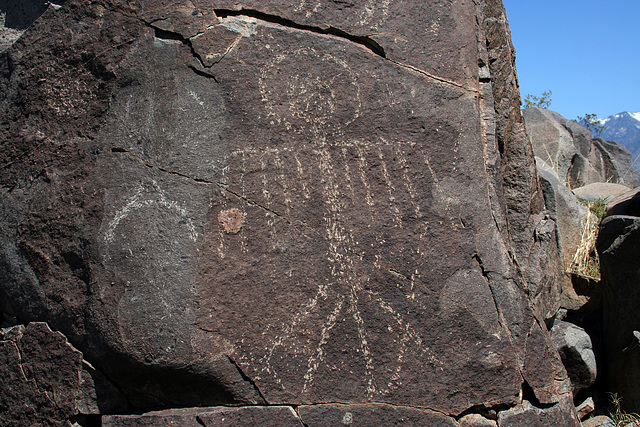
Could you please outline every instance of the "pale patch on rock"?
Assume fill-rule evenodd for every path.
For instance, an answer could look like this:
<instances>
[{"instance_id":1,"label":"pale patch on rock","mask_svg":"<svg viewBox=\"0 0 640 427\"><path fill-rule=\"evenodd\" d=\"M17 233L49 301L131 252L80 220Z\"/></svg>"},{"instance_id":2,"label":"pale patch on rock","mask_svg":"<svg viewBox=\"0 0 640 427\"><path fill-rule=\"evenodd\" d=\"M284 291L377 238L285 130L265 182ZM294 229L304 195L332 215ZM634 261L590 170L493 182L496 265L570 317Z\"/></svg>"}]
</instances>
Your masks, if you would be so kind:
<instances>
[{"instance_id":1,"label":"pale patch on rock","mask_svg":"<svg viewBox=\"0 0 640 427\"><path fill-rule=\"evenodd\" d=\"M245 219L245 214L236 208L232 208L221 211L218 216L218 221L220 225L226 233L231 234L237 234L241 229L244 223Z\"/></svg>"}]
</instances>

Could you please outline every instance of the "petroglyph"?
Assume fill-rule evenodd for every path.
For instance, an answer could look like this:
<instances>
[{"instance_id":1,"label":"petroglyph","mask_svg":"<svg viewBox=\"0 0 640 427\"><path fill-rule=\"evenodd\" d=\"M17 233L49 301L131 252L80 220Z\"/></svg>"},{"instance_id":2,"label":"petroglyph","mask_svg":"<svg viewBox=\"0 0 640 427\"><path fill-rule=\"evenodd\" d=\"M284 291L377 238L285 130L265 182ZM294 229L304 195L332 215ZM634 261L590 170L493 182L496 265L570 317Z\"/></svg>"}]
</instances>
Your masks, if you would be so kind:
<instances>
[{"instance_id":1,"label":"petroglyph","mask_svg":"<svg viewBox=\"0 0 640 427\"><path fill-rule=\"evenodd\" d=\"M258 149L254 148L238 149L230 153L230 176L236 176L239 194L283 215L277 216L269 211L264 212L268 232L274 248L278 247L277 224L283 220L290 221L305 217L305 210L309 203L320 201L323 208L322 221L311 236L326 243L325 262L331 274L322 281L313 285L316 291L293 312L288 322L267 324L264 335L268 345L238 355L238 360L255 369L253 376L257 381L268 381L291 393L312 394L319 376L335 362L335 343L346 323L354 329L353 341L346 344L363 362L362 381L365 394L370 399L385 398L406 383L405 369L417 359L435 371L444 367L441 357L424 340L409 314L371 289L371 277L362 274L360 266L371 261L379 270L387 270L384 252L377 252L387 244L382 234L376 234L363 246L360 221L367 218L371 221L387 221L385 225L389 230L406 228L409 220L422 236L426 236L433 227L454 232L458 230L443 218L430 227L427 217L433 208L428 204L441 196L433 193L442 190L423 143L378 138L374 141L337 138L301 147L284 144ZM468 301L458 301L450 295L451 286L445 290L446 296L433 290L431 298L446 302L446 308L438 312L432 311L416 296L416 282L426 273L416 270L406 274L395 273L397 292L417 310L426 310L425 316L455 316L457 310L469 311ZM391 366L383 372L377 369L376 350L372 346L381 331L369 323L372 310L376 319L387 325L388 333L396 335ZM294 365L305 381L299 390L290 390L291 385L283 376L283 360L287 357L302 358ZM496 333L495 325L476 313L470 313L491 333ZM417 246L413 252L425 264L430 254ZM423 167L420 180L409 175L416 165ZM388 195L374 201L373 192ZM422 193L431 191L431 196L421 196L415 186L420 187ZM299 287L310 286L300 277ZM300 334L311 337L300 342ZM358 212L358 218L352 218L353 212ZM296 277L290 270L289 277Z\"/></svg>"},{"instance_id":2,"label":"petroglyph","mask_svg":"<svg viewBox=\"0 0 640 427\"><path fill-rule=\"evenodd\" d=\"M189 237L193 242L197 241L198 234L188 212L176 202L167 198L166 194L154 179L150 186L139 185L133 195L115 213L113 217L108 223L106 232L104 236L105 241L110 242L114 241L114 234L116 229L123 219L132 214L135 210L147 207L158 207L165 208L174 213L178 221L184 221L189 230Z\"/></svg>"},{"instance_id":3,"label":"petroglyph","mask_svg":"<svg viewBox=\"0 0 640 427\"><path fill-rule=\"evenodd\" d=\"M117 193L107 195L112 210L105 212L103 223L102 263L116 272L114 276L123 282L123 293L118 303L117 312L120 327L119 332L125 341L145 354L158 360L170 360L175 354L190 351L191 345L187 326L194 321L196 314L194 299L196 292L194 269L192 263L199 234L196 228L201 212L197 212L197 203L192 200L178 202L170 197L170 189L176 182L158 179L145 180L137 184L123 200L112 199ZM117 188L127 184L128 176L123 174Z\"/></svg>"},{"instance_id":4,"label":"petroglyph","mask_svg":"<svg viewBox=\"0 0 640 427\"><path fill-rule=\"evenodd\" d=\"M246 225L236 238L219 229L208 247L214 259L203 277L202 291L221 304L214 308L202 308L202 320L208 330L218 330L233 337L234 359L272 402L297 401L304 403L330 400L326 382L335 375L345 375L350 388L334 392L344 398L389 401L416 385L412 367L423 366L423 379L438 378L447 367L443 360L450 356L443 344L447 339L427 330L462 315L470 318L479 335L495 333L492 323L469 310L469 301L457 300L450 293L456 286L443 287L459 278L456 273L472 267L471 256L475 248L473 230L460 227L463 194L471 190L452 184L452 176L471 159L461 159L456 150L471 138L461 134L459 122L436 118L429 103L447 96L464 109L472 102L456 90L434 82L435 88L406 84L405 78L423 80L394 66L385 72L386 62L381 57L367 73L368 81L353 60L322 48L325 38L299 48L292 30L283 35L260 29L257 37L241 41L248 44L262 38L259 73L252 82L251 106L236 109L238 122L249 127L229 136L228 169L223 172L227 193L211 213L212 218L235 205L246 214ZM241 293L256 304L256 312L236 317L247 309L236 298ZM378 84L386 72L403 79ZM236 74L229 74L229 84L244 84ZM248 322L251 332L238 331L237 323ZM304 12L314 5L306 0L299 5ZM400 124L406 115L411 116L410 124ZM377 4L376 19L385 13ZM233 319L234 326L225 322L226 314ZM236 69L242 79L243 64ZM248 64L253 57L241 56Z\"/></svg>"},{"instance_id":5,"label":"petroglyph","mask_svg":"<svg viewBox=\"0 0 640 427\"><path fill-rule=\"evenodd\" d=\"M250 37L256 34L258 25L257 19L251 17L241 16L230 16L220 19L220 26L234 33L239 33L236 37L227 42L228 44L224 50L225 51L210 52L204 55L207 65L220 61L237 47L243 37Z\"/></svg>"},{"instance_id":6,"label":"petroglyph","mask_svg":"<svg viewBox=\"0 0 640 427\"><path fill-rule=\"evenodd\" d=\"M374 29L376 29L384 23L389 17L389 8L393 0L383 0L381 3L376 0L368 0L364 7L364 10L361 12L360 17L359 25L364 26L368 26Z\"/></svg>"},{"instance_id":7,"label":"petroglyph","mask_svg":"<svg viewBox=\"0 0 640 427\"><path fill-rule=\"evenodd\" d=\"M357 81L357 75L347 62L330 54L318 52L312 48L301 48L287 55L279 54L262 71L259 81L260 92L265 105L267 116L274 123L280 124L288 131L292 131L298 134L308 134L318 141L323 141L329 136L341 136L343 127L347 126L359 117L361 109L360 87ZM305 65L305 72L289 76L290 61ZM282 90L282 81L287 81L287 90ZM330 69L331 75L323 74ZM333 63L328 68L326 63Z\"/></svg>"}]
</instances>

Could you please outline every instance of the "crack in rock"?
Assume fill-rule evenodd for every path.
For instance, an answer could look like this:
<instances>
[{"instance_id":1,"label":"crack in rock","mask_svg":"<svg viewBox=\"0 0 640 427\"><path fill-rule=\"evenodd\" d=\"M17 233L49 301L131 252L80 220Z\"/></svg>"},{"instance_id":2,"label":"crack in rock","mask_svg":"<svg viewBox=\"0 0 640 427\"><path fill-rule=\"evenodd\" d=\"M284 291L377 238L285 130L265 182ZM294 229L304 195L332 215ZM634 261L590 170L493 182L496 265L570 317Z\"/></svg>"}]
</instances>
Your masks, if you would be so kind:
<instances>
[{"instance_id":1,"label":"crack in rock","mask_svg":"<svg viewBox=\"0 0 640 427\"><path fill-rule=\"evenodd\" d=\"M231 357L227 355L227 358L232 365L236 368L242 379L253 387L255 391L263 402L268 405L269 403L258 387L256 383L249 377L245 373L235 361Z\"/></svg>"},{"instance_id":2,"label":"crack in rock","mask_svg":"<svg viewBox=\"0 0 640 427\"><path fill-rule=\"evenodd\" d=\"M158 27L149 22L141 21L154 30L154 34L157 39L166 40L170 40L179 41L190 49L192 55L204 69L208 68L205 63L201 55L197 52L192 43L190 38L185 38L182 34L175 32L169 31ZM212 77L215 81L215 77L212 74L204 72L205 71L195 69L194 67L189 67L193 70L199 71L199 74L202 74L206 77Z\"/></svg>"},{"instance_id":3,"label":"crack in rock","mask_svg":"<svg viewBox=\"0 0 640 427\"><path fill-rule=\"evenodd\" d=\"M341 29L331 26L325 28L297 23L297 22L279 16L266 13L257 10L247 9L236 10L220 9L214 9L214 11L219 18L224 18L232 16L243 16L257 19L290 28L307 31L323 35L330 35L344 39L362 46L381 57L386 59L386 54L383 48L374 40L366 36L359 36L348 33Z\"/></svg>"}]
</instances>

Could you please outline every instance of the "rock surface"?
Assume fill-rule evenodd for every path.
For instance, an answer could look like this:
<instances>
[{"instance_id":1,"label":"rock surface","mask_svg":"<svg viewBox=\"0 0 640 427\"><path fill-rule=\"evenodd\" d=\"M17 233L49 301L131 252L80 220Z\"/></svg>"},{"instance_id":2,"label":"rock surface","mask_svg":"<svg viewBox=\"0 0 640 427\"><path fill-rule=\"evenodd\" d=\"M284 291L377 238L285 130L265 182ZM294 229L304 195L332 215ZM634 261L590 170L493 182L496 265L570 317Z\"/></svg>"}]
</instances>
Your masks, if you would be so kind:
<instances>
[{"instance_id":1,"label":"rock surface","mask_svg":"<svg viewBox=\"0 0 640 427\"><path fill-rule=\"evenodd\" d=\"M223 405L295 405L308 420L378 419L393 416L454 422L452 417L476 407L508 407L521 404L523 382L541 405L551 405L553 419L570 426L576 413L564 403L570 391L566 374L543 323L558 308L557 241L550 236L532 154L520 116L513 50L501 1L394 1L376 4L235 1L127 2L115 0L71 1L37 21L0 59L2 130L0 157L0 307L19 322L44 321L65 335L112 387L103 387L86 411L141 412L150 408ZM529 412L528 419L547 419L550 412ZM153 414L163 424L174 413ZM126 423L126 418L109 418L105 423ZM262 410L241 408L243 415Z\"/></svg>"},{"instance_id":2,"label":"rock surface","mask_svg":"<svg viewBox=\"0 0 640 427\"><path fill-rule=\"evenodd\" d=\"M551 333L552 339L568 373L572 383L574 396L594 385L597 377L597 369L596 360L591 340L588 334L581 328L573 324L562 321L555 321Z\"/></svg>"},{"instance_id":3,"label":"rock surface","mask_svg":"<svg viewBox=\"0 0 640 427\"><path fill-rule=\"evenodd\" d=\"M599 415L585 420L582 424L583 427L616 427L616 425L610 417L603 415Z\"/></svg>"},{"instance_id":4,"label":"rock surface","mask_svg":"<svg viewBox=\"0 0 640 427\"><path fill-rule=\"evenodd\" d=\"M640 357L640 316L637 309L640 298L640 290L638 286L640 266L638 254L640 253L640 218L628 216L608 216L601 222L597 245L600 257L603 289L604 345L606 360L606 391L616 393L622 397L621 406L627 412L640 412L640 371L638 361Z\"/></svg>"},{"instance_id":5,"label":"rock surface","mask_svg":"<svg viewBox=\"0 0 640 427\"><path fill-rule=\"evenodd\" d=\"M584 149L576 144L574 142L571 132L563 125L568 121L559 114L549 110L537 108L530 108L522 110L522 112L528 135L531 141L535 155L552 167L561 182L565 183L570 178L573 158L578 155L582 156ZM589 151L589 147L587 147L587 156Z\"/></svg>"},{"instance_id":6,"label":"rock surface","mask_svg":"<svg viewBox=\"0 0 640 427\"><path fill-rule=\"evenodd\" d=\"M460 419L458 423L459 427L497 427L497 422L491 419L486 418L479 414L471 414L465 416Z\"/></svg>"},{"instance_id":7,"label":"rock surface","mask_svg":"<svg viewBox=\"0 0 640 427\"><path fill-rule=\"evenodd\" d=\"M627 148L615 142L609 141L599 138L595 138L593 142L595 146L601 153L606 173L604 182L618 183L633 189L636 176L632 164L631 166L632 158L631 154Z\"/></svg>"},{"instance_id":8,"label":"rock surface","mask_svg":"<svg viewBox=\"0 0 640 427\"><path fill-rule=\"evenodd\" d=\"M595 405L594 400L591 396L576 406L576 410L580 419L583 420L595 410Z\"/></svg>"},{"instance_id":9,"label":"rock surface","mask_svg":"<svg viewBox=\"0 0 640 427\"><path fill-rule=\"evenodd\" d=\"M598 182L603 182L623 185L630 188L634 187L634 179L635 175L631 166L631 153L619 144L597 138L592 138L591 132L579 124L565 118L555 112L538 108L528 108L522 110L527 132L532 144L534 153L553 169L559 180L571 188L576 188Z\"/></svg>"},{"instance_id":10,"label":"rock surface","mask_svg":"<svg viewBox=\"0 0 640 427\"><path fill-rule=\"evenodd\" d=\"M592 203L602 199L606 203L616 197L629 191L629 187L620 184L601 182L594 183L572 190L578 199L588 203Z\"/></svg>"},{"instance_id":11,"label":"rock surface","mask_svg":"<svg viewBox=\"0 0 640 427\"><path fill-rule=\"evenodd\" d=\"M569 395L560 402L555 405L548 407L537 407L530 402L525 400L522 404L512 409L500 413L498 420L498 427L536 427L559 426L581 426L581 422L575 414L568 420L565 415L566 411L573 407L573 403Z\"/></svg>"},{"instance_id":12,"label":"rock surface","mask_svg":"<svg viewBox=\"0 0 640 427\"><path fill-rule=\"evenodd\" d=\"M65 0L55 0L51 1L39 0L0 0L0 52L7 50L22 34L33 22L50 9L54 10L58 9Z\"/></svg>"},{"instance_id":13,"label":"rock surface","mask_svg":"<svg viewBox=\"0 0 640 427\"><path fill-rule=\"evenodd\" d=\"M550 216L555 222L557 229L558 244L562 258L562 265L566 269L571 265L574 256L581 242L583 224L587 217L588 212L588 208L580 203L574 193L559 180L554 170L541 159L536 156L536 162L546 206Z\"/></svg>"},{"instance_id":14,"label":"rock surface","mask_svg":"<svg viewBox=\"0 0 640 427\"><path fill-rule=\"evenodd\" d=\"M79 385L82 356L80 352L70 346L62 334L51 331L45 323L30 323L26 327L22 325L0 330L0 425L7 427L33 425L61 425L71 417L78 413L75 393Z\"/></svg>"},{"instance_id":15,"label":"rock surface","mask_svg":"<svg viewBox=\"0 0 640 427\"><path fill-rule=\"evenodd\" d=\"M544 207L544 201L537 174L531 145L525 131L525 127L520 111L520 97L515 68L515 50L511 42L510 32L503 7L499 2L484 2L484 40L480 38L480 52L487 49L488 63L480 55L480 81L492 81L491 87L483 85L487 100L493 103L494 111L487 111L483 118L488 136L495 135L499 156L488 156L487 173L497 182L502 182L510 237L513 244L515 257L524 281L524 289L532 296L537 307L545 319L552 317L558 309L561 289L561 267L556 240L549 238L549 223ZM491 189L492 198L500 197L500 186ZM497 226L504 232L508 226L498 221ZM490 154L493 148L490 144L485 146Z\"/></svg>"},{"instance_id":16,"label":"rock surface","mask_svg":"<svg viewBox=\"0 0 640 427\"><path fill-rule=\"evenodd\" d=\"M234 427L253 426L276 427L302 427L303 425L296 411L291 406L277 406L271 407L257 406L235 408L231 407L191 408L175 409L159 411L138 415L115 415L103 417L103 427L140 427L144 426L157 427L179 426L184 427L214 427L223 426Z\"/></svg>"}]
</instances>

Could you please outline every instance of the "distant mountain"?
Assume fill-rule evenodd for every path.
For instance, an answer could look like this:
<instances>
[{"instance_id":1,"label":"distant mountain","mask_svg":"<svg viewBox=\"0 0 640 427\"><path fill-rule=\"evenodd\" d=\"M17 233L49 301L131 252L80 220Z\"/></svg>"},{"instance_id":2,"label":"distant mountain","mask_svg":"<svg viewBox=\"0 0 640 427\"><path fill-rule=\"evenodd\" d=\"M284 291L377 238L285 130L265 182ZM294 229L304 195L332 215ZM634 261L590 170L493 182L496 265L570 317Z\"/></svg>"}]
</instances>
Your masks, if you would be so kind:
<instances>
[{"instance_id":1,"label":"distant mountain","mask_svg":"<svg viewBox=\"0 0 640 427\"><path fill-rule=\"evenodd\" d=\"M609 141L614 141L629 149L632 155L632 163L635 170L640 172L640 112L633 113L627 112L623 112L600 120L600 122L606 129L602 132L594 136L602 138Z\"/></svg>"}]
</instances>

